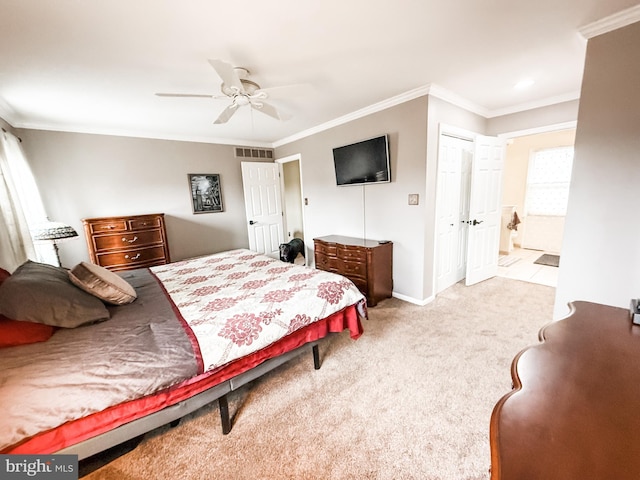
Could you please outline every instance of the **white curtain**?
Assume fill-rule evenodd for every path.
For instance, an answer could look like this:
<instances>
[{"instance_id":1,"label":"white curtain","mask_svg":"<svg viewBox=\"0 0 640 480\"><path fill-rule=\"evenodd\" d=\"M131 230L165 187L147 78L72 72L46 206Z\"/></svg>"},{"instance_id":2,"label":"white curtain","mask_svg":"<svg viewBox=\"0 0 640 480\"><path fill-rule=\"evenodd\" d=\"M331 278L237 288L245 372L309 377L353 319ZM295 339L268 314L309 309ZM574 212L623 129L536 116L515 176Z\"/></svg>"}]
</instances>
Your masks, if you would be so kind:
<instances>
[{"instance_id":1,"label":"white curtain","mask_svg":"<svg viewBox=\"0 0 640 480\"><path fill-rule=\"evenodd\" d=\"M53 249L53 245L34 246L28 226L43 222L47 219L43 204L33 175L26 160L18 138L11 134L3 131L0 136L0 267L11 272L28 259L40 262L43 255L39 255L37 250L44 248L44 255L49 250Z\"/></svg>"}]
</instances>

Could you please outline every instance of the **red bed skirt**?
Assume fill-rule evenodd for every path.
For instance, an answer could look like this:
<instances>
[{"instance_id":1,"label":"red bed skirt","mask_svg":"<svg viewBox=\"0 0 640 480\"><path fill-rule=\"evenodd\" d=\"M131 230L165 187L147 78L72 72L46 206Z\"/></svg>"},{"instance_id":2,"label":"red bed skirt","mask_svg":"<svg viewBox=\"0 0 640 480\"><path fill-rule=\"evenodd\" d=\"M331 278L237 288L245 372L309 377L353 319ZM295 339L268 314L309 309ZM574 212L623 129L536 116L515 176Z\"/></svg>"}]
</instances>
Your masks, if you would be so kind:
<instances>
[{"instance_id":1,"label":"red bed skirt","mask_svg":"<svg viewBox=\"0 0 640 480\"><path fill-rule=\"evenodd\" d=\"M74 421L68 422L56 428L36 435L4 450L1 454L50 454L116 428L127 423L178 403L249 370L265 361L327 336L330 332L339 332L349 329L351 338L357 339L363 332L356 305L354 305L296 331L273 344L248 356L236 360L216 370L199 375L155 394L123 403Z\"/></svg>"}]
</instances>

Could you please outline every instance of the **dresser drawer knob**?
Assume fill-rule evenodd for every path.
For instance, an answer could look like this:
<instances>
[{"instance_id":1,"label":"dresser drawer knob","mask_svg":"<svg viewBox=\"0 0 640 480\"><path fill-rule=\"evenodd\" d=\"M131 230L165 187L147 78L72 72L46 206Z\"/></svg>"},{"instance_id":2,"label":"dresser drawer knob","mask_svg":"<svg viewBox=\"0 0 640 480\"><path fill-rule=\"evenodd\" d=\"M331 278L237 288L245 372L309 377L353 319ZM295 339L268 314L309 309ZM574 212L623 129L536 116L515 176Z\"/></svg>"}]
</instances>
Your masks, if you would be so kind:
<instances>
[{"instance_id":1,"label":"dresser drawer knob","mask_svg":"<svg viewBox=\"0 0 640 480\"><path fill-rule=\"evenodd\" d=\"M125 256L126 259L131 260L136 260L141 257L141 253L137 253L136 255L131 257L127 254Z\"/></svg>"},{"instance_id":2,"label":"dresser drawer knob","mask_svg":"<svg viewBox=\"0 0 640 480\"><path fill-rule=\"evenodd\" d=\"M133 239L127 239L126 237L122 237L122 242L124 242L133 243L137 241L138 237L136 236L134 236Z\"/></svg>"}]
</instances>

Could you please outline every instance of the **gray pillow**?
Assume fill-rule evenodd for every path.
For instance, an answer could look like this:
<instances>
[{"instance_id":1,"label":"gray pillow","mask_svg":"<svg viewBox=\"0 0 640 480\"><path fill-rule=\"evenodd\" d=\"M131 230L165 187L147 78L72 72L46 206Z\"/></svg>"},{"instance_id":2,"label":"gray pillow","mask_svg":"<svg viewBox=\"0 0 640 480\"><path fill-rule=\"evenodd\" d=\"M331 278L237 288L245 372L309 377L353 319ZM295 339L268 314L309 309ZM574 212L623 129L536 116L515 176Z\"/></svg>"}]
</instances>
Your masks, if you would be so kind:
<instances>
[{"instance_id":1,"label":"gray pillow","mask_svg":"<svg viewBox=\"0 0 640 480\"><path fill-rule=\"evenodd\" d=\"M88 323L108 319L110 315L106 307L102 301L72 284L65 269L35 262L27 261L0 285L0 313L11 319L38 323L67 328L73 328Z\"/></svg>"}]
</instances>

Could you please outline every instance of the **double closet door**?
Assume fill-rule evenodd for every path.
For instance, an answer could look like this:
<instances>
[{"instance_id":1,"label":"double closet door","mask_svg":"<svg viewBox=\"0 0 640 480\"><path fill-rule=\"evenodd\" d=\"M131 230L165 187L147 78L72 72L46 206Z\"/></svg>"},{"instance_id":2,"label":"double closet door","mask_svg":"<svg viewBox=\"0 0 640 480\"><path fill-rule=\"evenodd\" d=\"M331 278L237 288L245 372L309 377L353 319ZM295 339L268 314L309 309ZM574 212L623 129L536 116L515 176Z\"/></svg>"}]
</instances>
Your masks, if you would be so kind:
<instances>
[{"instance_id":1,"label":"double closet door","mask_svg":"<svg viewBox=\"0 0 640 480\"><path fill-rule=\"evenodd\" d=\"M436 294L463 279L467 285L480 282L497 274L501 212L503 157L503 142L497 138L477 135L472 139L468 139L441 133L439 140L439 148L437 182L436 232Z\"/></svg>"}]
</instances>

